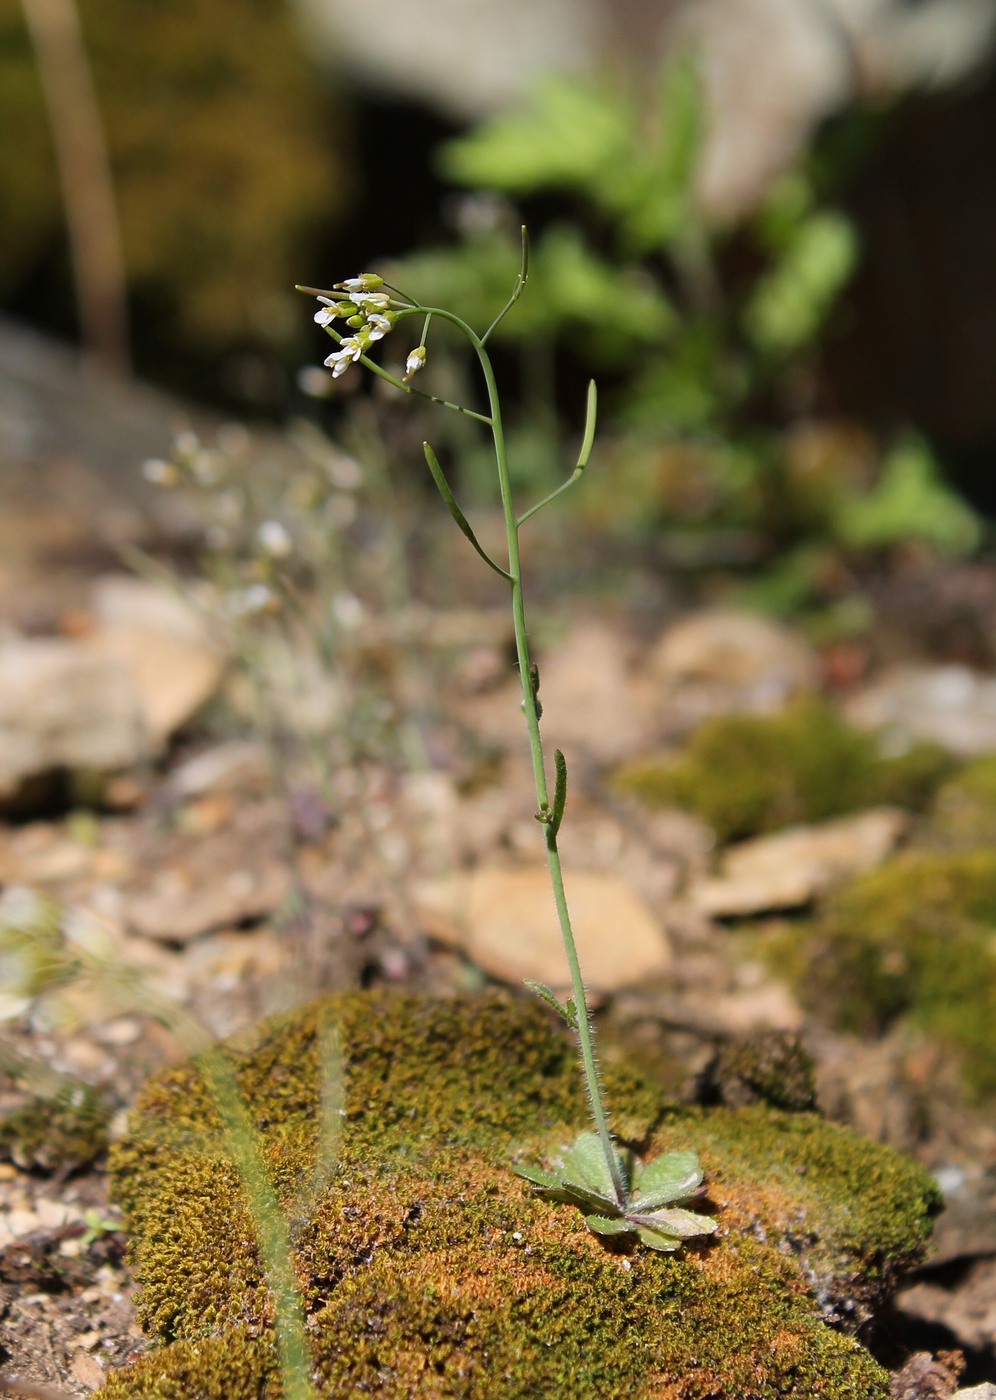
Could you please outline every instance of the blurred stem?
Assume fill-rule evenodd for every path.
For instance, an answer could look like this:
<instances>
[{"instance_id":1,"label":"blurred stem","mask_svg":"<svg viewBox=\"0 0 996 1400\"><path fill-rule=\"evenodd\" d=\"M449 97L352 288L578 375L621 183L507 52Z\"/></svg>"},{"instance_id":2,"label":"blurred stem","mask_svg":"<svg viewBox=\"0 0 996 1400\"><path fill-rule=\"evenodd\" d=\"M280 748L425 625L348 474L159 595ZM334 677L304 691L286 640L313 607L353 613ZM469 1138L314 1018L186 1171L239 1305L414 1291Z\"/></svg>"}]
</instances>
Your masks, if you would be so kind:
<instances>
[{"instance_id":1,"label":"blurred stem","mask_svg":"<svg viewBox=\"0 0 996 1400\"><path fill-rule=\"evenodd\" d=\"M188 1009L152 988L135 968L118 966L111 974L132 1009L155 1018L193 1056L222 1124L226 1154L239 1174L256 1237L260 1260L273 1305L276 1342L284 1400L316 1400L310 1377L312 1366L294 1260L290 1230L263 1149L263 1140L241 1091L233 1060L213 1042L207 1030ZM323 1081L336 1077L325 1107L334 1112L341 1100L341 1058L336 1051L333 1062L323 1067ZM338 1143L338 1113L332 1125L319 1125L320 1148ZM330 1047L330 1031L324 1035L325 1049ZM318 1163L329 1173L334 1163Z\"/></svg>"},{"instance_id":2,"label":"blurred stem","mask_svg":"<svg viewBox=\"0 0 996 1400\"><path fill-rule=\"evenodd\" d=\"M120 235L107 142L74 0L21 0L35 53L55 152L70 247L82 343L101 367L122 376L130 373L130 361L124 271Z\"/></svg>"}]
</instances>

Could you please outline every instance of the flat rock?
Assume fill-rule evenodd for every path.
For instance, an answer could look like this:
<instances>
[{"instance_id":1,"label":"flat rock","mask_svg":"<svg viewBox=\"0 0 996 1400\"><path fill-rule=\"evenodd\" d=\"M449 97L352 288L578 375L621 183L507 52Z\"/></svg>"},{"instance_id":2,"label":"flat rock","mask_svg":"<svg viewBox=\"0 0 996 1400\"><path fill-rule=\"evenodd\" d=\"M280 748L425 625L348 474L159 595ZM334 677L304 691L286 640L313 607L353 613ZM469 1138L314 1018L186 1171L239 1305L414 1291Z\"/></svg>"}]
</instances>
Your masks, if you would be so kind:
<instances>
[{"instance_id":1,"label":"flat rock","mask_svg":"<svg viewBox=\"0 0 996 1400\"><path fill-rule=\"evenodd\" d=\"M798 1032L804 1024L803 1012L787 986L778 982L769 981L728 992L722 992L705 996L694 991L687 993L684 999L686 1005L702 1026L711 1025L729 1035L743 1034L763 1030L776 1030L788 1032Z\"/></svg>"},{"instance_id":2,"label":"flat rock","mask_svg":"<svg viewBox=\"0 0 996 1400\"><path fill-rule=\"evenodd\" d=\"M273 914L288 892L291 877L282 854L280 814L272 804L256 802L238 811L232 823L218 830L192 836L174 833L159 843L158 851L147 851L143 867L124 885L122 913L126 927L142 937L166 943L184 944L206 933L246 924Z\"/></svg>"},{"instance_id":3,"label":"flat rock","mask_svg":"<svg viewBox=\"0 0 996 1400\"><path fill-rule=\"evenodd\" d=\"M214 692L222 678L223 658L207 639L194 614L161 590L138 579L121 578L99 582L94 593L92 630L82 637L10 638L0 644L0 802L15 797L30 780L58 770L116 773L157 756L169 738Z\"/></svg>"},{"instance_id":4,"label":"flat rock","mask_svg":"<svg viewBox=\"0 0 996 1400\"><path fill-rule=\"evenodd\" d=\"M28 779L55 769L114 771L131 766L147 755L144 717L140 698L125 663L114 657L100 655L84 643L57 638L15 638L0 644L0 801L14 796Z\"/></svg>"},{"instance_id":5,"label":"flat rock","mask_svg":"<svg viewBox=\"0 0 996 1400\"><path fill-rule=\"evenodd\" d=\"M211 644L205 627L192 607L163 588L123 574L97 580L93 593L93 608L100 626L88 642L90 649L127 669L139 697L149 746L155 752L213 695L222 678L224 663L220 650Z\"/></svg>"},{"instance_id":6,"label":"flat rock","mask_svg":"<svg viewBox=\"0 0 996 1400\"><path fill-rule=\"evenodd\" d=\"M718 877L701 879L692 885L687 896L695 909L714 918L744 916L767 911L799 907L844 878L862 873L880 863L895 847L909 825L909 816L895 808L877 808L852 816L812 825L802 825L737 844L724 854Z\"/></svg>"},{"instance_id":7,"label":"flat rock","mask_svg":"<svg viewBox=\"0 0 996 1400\"><path fill-rule=\"evenodd\" d=\"M925 1271L925 1278L897 1294L896 1305L900 1312L925 1324L939 1325L950 1330L963 1348L996 1354L996 1259L990 1257L975 1260L964 1273L957 1286L948 1288L932 1278L929 1268ZM989 1386L992 1396L996 1400L996 1387Z\"/></svg>"},{"instance_id":8,"label":"flat rock","mask_svg":"<svg viewBox=\"0 0 996 1400\"><path fill-rule=\"evenodd\" d=\"M952 1167L935 1172L945 1196L945 1208L935 1227L930 1258L932 1268L981 1256L996 1256L996 1163L985 1170L974 1167Z\"/></svg>"},{"instance_id":9,"label":"flat rock","mask_svg":"<svg viewBox=\"0 0 996 1400\"><path fill-rule=\"evenodd\" d=\"M651 652L647 667L669 708L688 724L720 711L761 711L779 708L788 698L815 688L819 676L815 653L800 636L777 622L750 613L725 610L704 611L685 618L664 632Z\"/></svg>"},{"instance_id":10,"label":"flat rock","mask_svg":"<svg viewBox=\"0 0 996 1400\"><path fill-rule=\"evenodd\" d=\"M936 1358L930 1352L920 1351L910 1356L900 1370L890 1376L890 1400L950 1400L955 1391L962 1364L949 1353L943 1353Z\"/></svg>"},{"instance_id":11,"label":"flat rock","mask_svg":"<svg viewBox=\"0 0 996 1400\"><path fill-rule=\"evenodd\" d=\"M897 750L921 740L937 742L960 756L973 756L996 749L996 677L986 676L960 665L897 667L849 699L845 707L845 717L858 726L888 731Z\"/></svg>"},{"instance_id":12,"label":"flat rock","mask_svg":"<svg viewBox=\"0 0 996 1400\"><path fill-rule=\"evenodd\" d=\"M540 698L549 720L550 736L563 750L589 754L597 763L610 764L643 750L654 735L654 694L646 679L635 669L635 648L619 627L606 620L588 620L575 625L564 640L540 656Z\"/></svg>"},{"instance_id":13,"label":"flat rock","mask_svg":"<svg viewBox=\"0 0 996 1400\"><path fill-rule=\"evenodd\" d=\"M571 757L585 755L598 764L612 764L652 746L656 731L656 688L637 665L638 650L617 625L595 620L577 623L561 640L533 650L540 677L539 697L544 708L544 734ZM508 683L482 694L459 697L460 720L488 739L508 747L527 744L519 683L510 670Z\"/></svg>"},{"instance_id":14,"label":"flat rock","mask_svg":"<svg viewBox=\"0 0 996 1400\"><path fill-rule=\"evenodd\" d=\"M561 990L569 988L569 976L546 866L507 870L493 867L421 883L415 890L416 913L425 931L442 943L458 949L490 975L515 984L529 977ZM586 984L593 992L608 993L667 971L672 958L666 936L646 905L616 876L577 872L567 876L567 893L578 951Z\"/></svg>"}]
</instances>

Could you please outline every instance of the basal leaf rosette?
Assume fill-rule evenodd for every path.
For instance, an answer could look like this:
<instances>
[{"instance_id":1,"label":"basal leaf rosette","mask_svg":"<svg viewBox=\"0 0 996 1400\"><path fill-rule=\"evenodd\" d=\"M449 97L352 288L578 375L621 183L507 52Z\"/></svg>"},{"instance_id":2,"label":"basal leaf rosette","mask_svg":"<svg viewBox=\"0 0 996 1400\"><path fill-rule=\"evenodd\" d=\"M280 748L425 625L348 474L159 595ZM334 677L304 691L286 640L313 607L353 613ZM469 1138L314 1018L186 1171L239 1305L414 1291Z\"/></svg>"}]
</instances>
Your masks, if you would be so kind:
<instances>
[{"instance_id":1,"label":"basal leaf rosette","mask_svg":"<svg viewBox=\"0 0 996 1400\"><path fill-rule=\"evenodd\" d=\"M645 1163L629 1153L614 1149L624 1192L620 1200L597 1133L583 1132L562 1152L559 1164L552 1172L520 1164L513 1169L548 1198L570 1204L580 1209L591 1232L613 1238L623 1245L639 1242L659 1252L675 1252L689 1239L715 1232L716 1220L687 1207L702 1196L703 1173L694 1150L670 1152Z\"/></svg>"}]
</instances>

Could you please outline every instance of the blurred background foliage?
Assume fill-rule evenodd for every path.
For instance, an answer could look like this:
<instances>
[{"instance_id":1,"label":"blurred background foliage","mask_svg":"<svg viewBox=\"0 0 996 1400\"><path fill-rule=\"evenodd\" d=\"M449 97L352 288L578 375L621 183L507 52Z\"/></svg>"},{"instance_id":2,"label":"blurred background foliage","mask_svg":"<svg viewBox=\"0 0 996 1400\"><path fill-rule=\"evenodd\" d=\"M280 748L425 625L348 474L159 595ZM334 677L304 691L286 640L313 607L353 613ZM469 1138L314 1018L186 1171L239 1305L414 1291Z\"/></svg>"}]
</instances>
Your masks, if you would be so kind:
<instances>
[{"instance_id":1,"label":"blurred background foliage","mask_svg":"<svg viewBox=\"0 0 996 1400\"><path fill-rule=\"evenodd\" d=\"M187 388L202 384L221 354L252 347L285 353L289 341L301 348L299 305L291 290L317 234L341 213L349 183L342 108L306 52L284 0L171 0L167 3L79 0L79 15L109 148L131 304L138 363L145 372ZM0 301L64 333L74 331L61 196L36 59L20 5L0 7L0 184Z\"/></svg>"},{"instance_id":2,"label":"blurred background foliage","mask_svg":"<svg viewBox=\"0 0 996 1400\"><path fill-rule=\"evenodd\" d=\"M851 83L800 116L785 151L734 200L703 196L715 166L715 68L707 48L668 42L665 61L634 44L570 73L553 72L487 109L464 114L376 87L376 45L362 58L363 80L351 80L348 24L340 41L317 43L300 18L348 11L350 0L172 0L161 4L76 0L105 131L121 230L136 364L141 373L232 410L281 417L302 411L338 432L372 387L351 374L310 404L295 389L296 367L325 353L293 282L330 282L372 263L424 302L445 302L483 329L506 297L518 263L518 226L525 218L534 236L529 290L495 337L508 401L518 487L546 491L570 464L587 377L599 380L602 412L598 448L579 503L589 525L618 540L639 539L665 565L763 568L753 596L770 609L797 611L819 592L838 559L912 544L955 557L973 552L984 536L980 518L956 492L909 393L852 414L840 389L887 318L862 319L861 279L883 251L851 197L903 115L902 84L862 94L864 51L834 31L834 60ZM74 333L73 291L64 212L38 67L21 6L0 10L0 129L17 137L0 142L0 304L62 335ZM432 428L471 501L488 499L489 466L467 422ZM451 397L475 393L469 370L434 332L426 382ZM955 15L965 52L993 27L965 31L962 0L933 0L923 13ZM860 387L889 379L888 356L879 355ZM927 325L917 352L928 366L937 347ZM421 17L428 49L439 17L431 5ZM379 408L390 448L390 406ZM942 52L928 34L924 52Z\"/></svg>"},{"instance_id":3,"label":"blurred background foliage","mask_svg":"<svg viewBox=\"0 0 996 1400\"><path fill-rule=\"evenodd\" d=\"M460 241L388 264L387 276L428 304L451 304L483 328L515 276L521 200L556 209L533 239L529 292L495 333L517 359L521 412L512 440L521 485L547 489L569 455L568 429L548 410L557 388L555 364L567 358L579 381L592 374L603 387L598 457L582 510L628 537L652 534L676 563L767 563L782 555L781 584L764 590L766 605L794 609L810 591L802 546L810 538L861 551L917 539L948 555L970 552L981 535L972 510L946 487L926 440L903 433L880 446L848 425L788 432L816 408L819 351L860 257L859 234L833 199L847 163L815 151L772 185L751 214L724 225L705 218L695 197L705 119L695 64L681 58L666 67L649 99L624 79L552 77L526 103L441 146L438 166L449 180L502 198L467 200L458 216ZM472 479L486 480L487 461L475 462L458 424L452 445Z\"/></svg>"}]
</instances>

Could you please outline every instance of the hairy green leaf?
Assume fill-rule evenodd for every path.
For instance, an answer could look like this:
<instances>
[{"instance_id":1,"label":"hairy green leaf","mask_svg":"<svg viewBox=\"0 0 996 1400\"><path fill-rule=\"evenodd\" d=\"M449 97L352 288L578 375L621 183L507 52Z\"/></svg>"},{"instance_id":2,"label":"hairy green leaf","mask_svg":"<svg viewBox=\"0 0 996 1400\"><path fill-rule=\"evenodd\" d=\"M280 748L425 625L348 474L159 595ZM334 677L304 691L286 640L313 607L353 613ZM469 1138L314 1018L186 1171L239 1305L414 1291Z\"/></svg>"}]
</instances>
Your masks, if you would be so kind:
<instances>
[{"instance_id":1,"label":"hairy green leaf","mask_svg":"<svg viewBox=\"0 0 996 1400\"><path fill-rule=\"evenodd\" d=\"M635 1183L635 1205L641 1210L653 1210L660 1206L683 1199L691 1195L701 1183L703 1174L696 1154L690 1150L665 1154L637 1167Z\"/></svg>"},{"instance_id":2,"label":"hairy green leaf","mask_svg":"<svg viewBox=\"0 0 996 1400\"><path fill-rule=\"evenodd\" d=\"M594 1233L605 1236L612 1235L628 1234L632 1233L632 1227L623 1217L610 1217L590 1215L585 1218L587 1227Z\"/></svg>"},{"instance_id":3,"label":"hairy green leaf","mask_svg":"<svg viewBox=\"0 0 996 1400\"><path fill-rule=\"evenodd\" d=\"M546 1190L558 1190L561 1184L560 1178L556 1174L521 1164L512 1164L514 1173L540 1188Z\"/></svg>"},{"instance_id":4,"label":"hairy green leaf","mask_svg":"<svg viewBox=\"0 0 996 1400\"><path fill-rule=\"evenodd\" d=\"M645 1213L636 1211L630 1211L626 1218L639 1230L645 1229L682 1239L715 1232L716 1220L686 1209L674 1208Z\"/></svg>"},{"instance_id":5,"label":"hairy green leaf","mask_svg":"<svg viewBox=\"0 0 996 1400\"><path fill-rule=\"evenodd\" d=\"M560 1001L549 987L533 979L524 979L524 985L556 1012L572 1029L577 1029L577 1014L572 1001L568 1001L566 1005Z\"/></svg>"},{"instance_id":6,"label":"hairy green leaf","mask_svg":"<svg viewBox=\"0 0 996 1400\"><path fill-rule=\"evenodd\" d=\"M605 1201L617 1204L614 1184L601 1142L597 1134L593 1132L584 1132L577 1137L572 1145L564 1152L559 1173L565 1184L577 1186ZM622 1158L616 1153L624 1181L627 1175Z\"/></svg>"}]
</instances>

